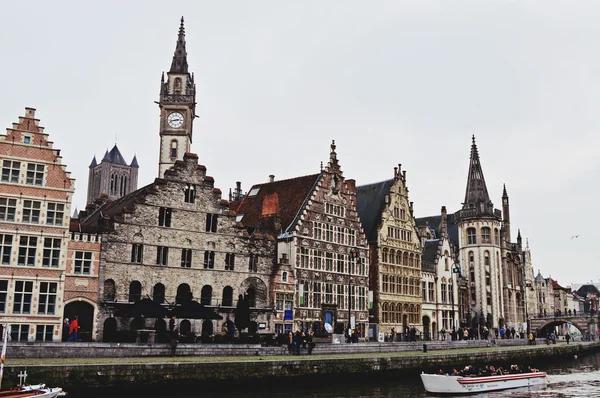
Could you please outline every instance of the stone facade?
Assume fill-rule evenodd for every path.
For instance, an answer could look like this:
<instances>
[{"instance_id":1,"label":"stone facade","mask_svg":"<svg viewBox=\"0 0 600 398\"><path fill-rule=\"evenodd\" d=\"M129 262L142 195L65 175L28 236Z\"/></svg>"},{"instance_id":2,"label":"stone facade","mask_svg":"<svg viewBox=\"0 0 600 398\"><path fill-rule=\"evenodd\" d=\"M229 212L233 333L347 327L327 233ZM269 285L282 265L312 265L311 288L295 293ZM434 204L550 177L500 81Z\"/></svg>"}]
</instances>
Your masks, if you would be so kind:
<instances>
[{"instance_id":1,"label":"stone facade","mask_svg":"<svg viewBox=\"0 0 600 398\"><path fill-rule=\"evenodd\" d=\"M25 113L0 139L0 157L2 168L0 183L0 282L0 311L3 323L8 323L13 341L61 341L62 318L65 283L68 259L68 230L74 182L62 161L59 150L53 148L53 144L35 117L35 108L26 108Z\"/></svg>"},{"instance_id":2,"label":"stone facade","mask_svg":"<svg viewBox=\"0 0 600 398\"><path fill-rule=\"evenodd\" d=\"M125 161L116 144L109 153L108 149L99 165L94 157L89 167L87 203L90 203L104 194L111 200L117 199L130 193L137 189L138 181L138 170L139 166L135 155L130 164Z\"/></svg>"},{"instance_id":3,"label":"stone facade","mask_svg":"<svg viewBox=\"0 0 600 398\"><path fill-rule=\"evenodd\" d=\"M229 203L221 199L221 191L214 187L214 179L206 174L206 167L199 165L197 155L187 154L165 173L165 177L118 200L102 206L87 222L100 222L104 230L102 241L99 279L100 298L104 305L98 320L99 336L106 336L106 327L128 330L132 316L111 320L118 309L148 297L161 304L182 304L192 299L197 299L208 308L215 309L224 317L223 321L192 321L186 326L180 327L181 333L212 334L220 330L224 321L234 318L233 313L239 295L248 294L254 322L267 323L267 314L273 311L269 295L273 265L274 239L269 240L267 236L250 236L236 224L236 213L229 210ZM154 320L136 326L154 327Z\"/></svg>"},{"instance_id":4,"label":"stone facade","mask_svg":"<svg viewBox=\"0 0 600 398\"><path fill-rule=\"evenodd\" d=\"M407 333L409 328L422 329L421 304L421 244L416 228L412 204L409 200L406 179L406 171L402 172L400 166L394 168L394 178L383 182L357 187L357 196L359 216L369 242L371 264L370 269L370 285L373 295L372 322L379 325L379 331L389 333L393 330L398 333Z\"/></svg>"},{"instance_id":5,"label":"stone facade","mask_svg":"<svg viewBox=\"0 0 600 398\"><path fill-rule=\"evenodd\" d=\"M442 214L441 237L434 239L424 239L423 244L422 275L422 285L421 289L422 295L423 330L424 338L433 340L449 338L449 334L439 334L443 330L449 333L459 327L459 292L458 285L459 279L457 251L447 234L446 213L446 208L442 207Z\"/></svg>"}]
</instances>

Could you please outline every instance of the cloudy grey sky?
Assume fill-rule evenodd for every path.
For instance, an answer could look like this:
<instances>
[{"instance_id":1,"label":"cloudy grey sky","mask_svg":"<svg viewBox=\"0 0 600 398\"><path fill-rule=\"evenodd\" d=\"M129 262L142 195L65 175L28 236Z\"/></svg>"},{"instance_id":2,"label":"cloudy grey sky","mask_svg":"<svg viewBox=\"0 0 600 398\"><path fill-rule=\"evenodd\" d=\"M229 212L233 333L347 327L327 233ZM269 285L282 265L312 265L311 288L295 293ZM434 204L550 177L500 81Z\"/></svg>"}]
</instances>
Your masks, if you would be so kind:
<instances>
[{"instance_id":1,"label":"cloudy grey sky","mask_svg":"<svg viewBox=\"0 0 600 398\"><path fill-rule=\"evenodd\" d=\"M193 148L225 195L238 179L246 190L253 184L266 181L270 173L281 179L317 172L321 160L327 160L330 140L335 138L344 175L363 184L390 178L398 162L408 171L408 182L417 217L438 214L443 204L451 211L459 210L464 194L472 133L476 135L487 185L495 205L499 208L503 182L510 196L513 237L518 227L529 240L535 268L565 284L600 279L591 229L600 224L600 213L594 203L599 190L600 98L600 23L600 3L589 1L301 1L250 1L97 1L53 1L3 2L0 21L0 71L4 79L0 96L0 127L10 127L27 105L34 108L76 180L75 202L80 208L85 205L88 166L94 154L99 157L117 141L127 160L137 154L140 165L140 186L150 183L158 172L158 101L160 73L170 67L180 18L185 15L189 66L195 74L199 94Z\"/></svg>"}]
</instances>

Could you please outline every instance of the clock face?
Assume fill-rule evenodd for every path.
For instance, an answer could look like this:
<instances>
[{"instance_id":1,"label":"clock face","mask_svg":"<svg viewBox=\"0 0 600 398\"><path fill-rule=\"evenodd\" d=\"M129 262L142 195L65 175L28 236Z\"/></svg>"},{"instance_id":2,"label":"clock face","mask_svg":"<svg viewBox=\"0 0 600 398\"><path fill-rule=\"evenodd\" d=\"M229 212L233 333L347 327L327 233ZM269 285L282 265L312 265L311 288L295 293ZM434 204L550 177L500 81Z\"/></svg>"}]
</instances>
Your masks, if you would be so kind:
<instances>
[{"instance_id":1,"label":"clock face","mask_svg":"<svg viewBox=\"0 0 600 398\"><path fill-rule=\"evenodd\" d=\"M169 115L167 120L170 127L175 128L179 128L183 125L184 121L184 116L180 113L178 112L174 112L170 114Z\"/></svg>"}]
</instances>

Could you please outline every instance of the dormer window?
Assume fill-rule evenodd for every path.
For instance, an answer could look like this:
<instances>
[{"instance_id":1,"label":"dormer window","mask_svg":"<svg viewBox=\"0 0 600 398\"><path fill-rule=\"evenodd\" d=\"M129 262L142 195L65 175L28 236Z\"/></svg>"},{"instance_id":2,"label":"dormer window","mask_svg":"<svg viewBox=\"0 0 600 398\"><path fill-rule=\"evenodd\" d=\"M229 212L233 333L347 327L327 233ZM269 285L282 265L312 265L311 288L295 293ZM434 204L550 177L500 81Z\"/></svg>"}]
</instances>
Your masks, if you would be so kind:
<instances>
[{"instance_id":1,"label":"dormer window","mask_svg":"<svg viewBox=\"0 0 600 398\"><path fill-rule=\"evenodd\" d=\"M31 136L24 136L23 138L23 142L26 144L31 144L32 138L31 140Z\"/></svg>"},{"instance_id":2,"label":"dormer window","mask_svg":"<svg viewBox=\"0 0 600 398\"><path fill-rule=\"evenodd\" d=\"M287 283L288 279L288 273L285 271L283 271L282 274L282 281L283 283Z\"/></svg>"},{"instance_id":3,"label":"dormer window","mask_svg":"<svg viewBox=\"0 0 600 398\"><path fill-rule=\"evenodd\" d=\"M186 186L184 200L187 203L195 203L196 192L195 191L195 185L191 184L187 184Z\"/></svg>"}]
</instances>

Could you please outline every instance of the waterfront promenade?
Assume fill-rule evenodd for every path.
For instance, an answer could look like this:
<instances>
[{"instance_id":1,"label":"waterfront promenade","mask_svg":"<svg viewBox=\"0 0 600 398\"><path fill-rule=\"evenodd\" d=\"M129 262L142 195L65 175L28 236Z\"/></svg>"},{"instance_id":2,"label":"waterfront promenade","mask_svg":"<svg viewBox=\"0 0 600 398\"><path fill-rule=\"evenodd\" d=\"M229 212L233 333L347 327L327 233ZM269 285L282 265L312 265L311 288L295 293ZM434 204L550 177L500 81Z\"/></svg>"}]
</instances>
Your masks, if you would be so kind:
<instances>
[{"instance_id":1,"label":"waterfront promenade","mask_svg":"<svg viewBox=\"0 0 600 398\"><path fill-rule=\"evenodd\" d=\"M401 370L417 373L422 370L434 371L440 367L449 367L477 363L503 363L514 362L531 364L543 368L543 361L552 358L585 355L589 352L600 350L600 342L578 342L573 344L560 343L553 345L539 344L534 346L524 345L496 345L473 347L467 345L428 350L424 352L415 346L413 350L380 351L356 352L358 345L334 345L339 351L335 353L325 353L310 355L288 355L281 351L276 355L209 355L175 357L167 356L98 357L86 356L86 351L73 344L72 349L79 352L79 356L68 358L7 358L6 377L12 385L17 379L20 372L27 371L30 382L44 382L48 384L72 387L84 384L88 387L127 385L165 385L190 382L217 383L248 380L260 380L267 381L273 378L332 376L371 373L384 371ZM402 346L402 342L390 346Z\"/></svg>"}]
</instances>

